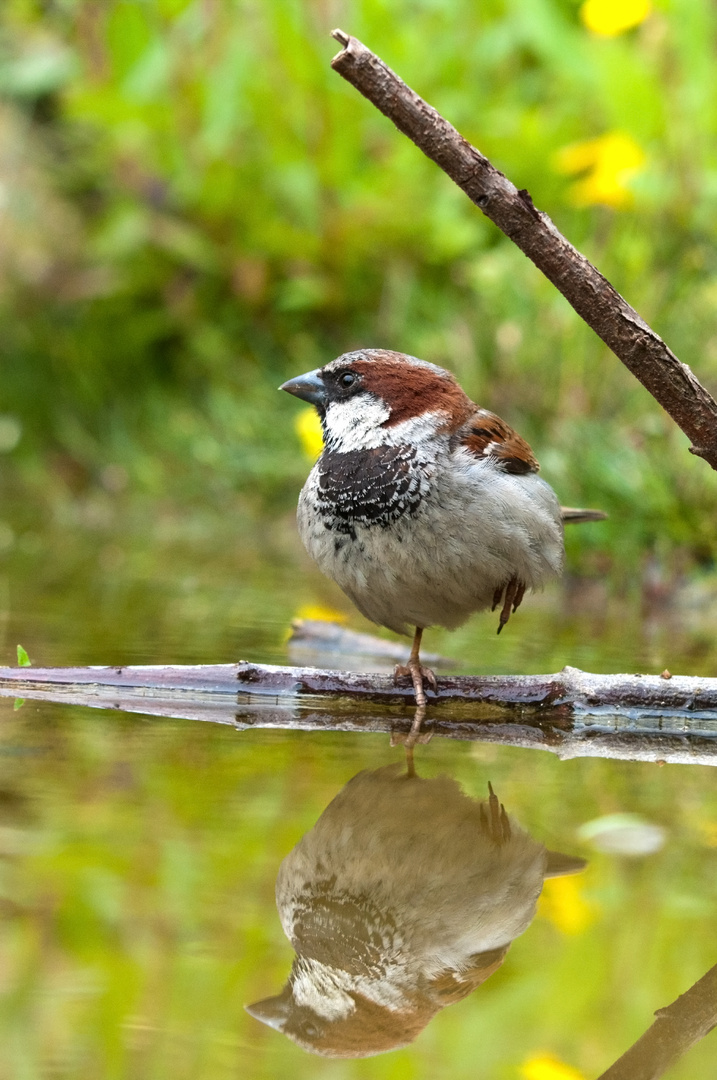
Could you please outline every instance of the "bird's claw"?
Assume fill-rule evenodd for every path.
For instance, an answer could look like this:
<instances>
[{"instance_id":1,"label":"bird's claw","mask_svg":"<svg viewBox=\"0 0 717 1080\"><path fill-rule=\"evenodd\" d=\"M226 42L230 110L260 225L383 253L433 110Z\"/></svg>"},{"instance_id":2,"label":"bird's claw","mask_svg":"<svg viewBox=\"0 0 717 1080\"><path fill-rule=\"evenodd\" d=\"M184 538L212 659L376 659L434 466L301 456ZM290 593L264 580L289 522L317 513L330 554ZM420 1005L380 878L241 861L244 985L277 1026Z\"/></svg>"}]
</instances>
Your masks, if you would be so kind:
<instances>
[{"instance_id":1,"label":"bird's claw","mask_svg":"<svg viewBox=\"0 0 717 1080\"><path fill-rule=\"evenodd\" d=\"M413 684L417 706L421 707L427 704L424 687L424 680L429 684L434 693L438 693L437 681L434 672L429 668L423 666L417 661L409 658L408 664L398 664L394 671L394 682L397 683L402 678L410 677Z\"/></svg>"},{"instance_id":2,"label":"bird's claw","mask_svg":"<svg viewBox=\"0 0 717 1080\"><path fill-rule=\"evenodd\" d=\"M496 845L501 846L511 839L511 831L510 822L504 807L499 801L493 790L490 781L488 785L489 791L488 810L483 802L480 807L480 820L482 829L493 841Z\"/></svg>"},{"instance_id":3,"label":"bird's claw","mask_svg":"<svg viewBox=\"0 0 717 1080\"><path fill-rule=\"evenodd\" d=\"M504 601L499 620L499 624L497 632L499 634L508 621L512 612L515 612L520 605L526 590L526 585L513 576L507 584L501 586L495 590L491 610L495 610L500 602L504 594Z\"/></svg>"},{"instance_id":4,"label":"bird's claw","mask_svg":"<svg viewBox=\"0 0 717 1080\"><path fill-rule=\"evenodd\" d=\"M402 745L409 751L413 745L426 745L433 739L433 732L422 732L416 736L412 736L410 732L392 731L390 738L390 746L394 747Z\"/></svg>"},{"instance_id":5,"label":"bird's claw","mask_svg":"<svg viewBox=\"0 0 717 1080\"><path fill-rule=\"evenodd\" d=\"M423 667L421 669L423 677L429 682L434 693L438 695L438 688L436 676L432 669Z\"/></svg>"},{"instance_id":6,"label":"bird's claw","mask_svg":"<svg viewBox=\"0 0 717 1080\"><path fill-rule=\"evenodd\" d=\"M425 718L425 707L420 704L416 711L414 718L408 731L391 731L391 746L405 746L407 750L419 743L424 745L431 742L433 735L433 731L421 731L421 727Z\"/></svg>"}]
</instances>

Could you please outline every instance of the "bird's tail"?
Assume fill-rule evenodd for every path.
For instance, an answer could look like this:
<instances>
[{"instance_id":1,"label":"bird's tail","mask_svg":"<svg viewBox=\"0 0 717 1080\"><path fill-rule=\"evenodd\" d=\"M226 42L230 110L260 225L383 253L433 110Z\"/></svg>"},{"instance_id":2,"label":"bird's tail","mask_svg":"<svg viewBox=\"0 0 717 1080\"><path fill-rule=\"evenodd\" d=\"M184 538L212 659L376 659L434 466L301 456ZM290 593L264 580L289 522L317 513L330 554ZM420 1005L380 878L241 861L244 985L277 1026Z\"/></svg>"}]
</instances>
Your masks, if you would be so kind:
<instances>
[{"instance_id":1,"label":"bird's tail","mask_svg":"<svg viewBox=\"0 0 717 1080\"><path fill-rule=\"evenodd\" d=\"M601 521L606 519L608 515L601 510L561 507L561 515L564 523L581 523Z\"/></svg>"}]
</instances>

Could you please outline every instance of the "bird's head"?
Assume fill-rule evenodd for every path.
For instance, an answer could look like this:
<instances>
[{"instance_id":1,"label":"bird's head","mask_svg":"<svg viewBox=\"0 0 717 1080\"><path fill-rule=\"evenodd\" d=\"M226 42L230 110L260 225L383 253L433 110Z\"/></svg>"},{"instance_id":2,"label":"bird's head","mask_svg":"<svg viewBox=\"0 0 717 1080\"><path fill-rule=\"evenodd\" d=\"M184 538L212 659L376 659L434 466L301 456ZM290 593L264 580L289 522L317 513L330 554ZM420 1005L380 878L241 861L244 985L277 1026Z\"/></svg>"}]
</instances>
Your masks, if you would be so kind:
<instances>
[{"instance_id":1,"label":"bird's head","mask_svg":"<svg viewBox=\"0 0 717 1080\"><path fill-rule=\"evenodd\" d=\"M337 452L371 449L389 443L413 442L438 433L455 431L471 414L475 408L450 372L437 366L403 354L387 350L365 349L344 354L323 367L287 381L279 388L315 405L321 418L326 446Z\"/></svg>"},{"instance_id":2,"label":"bird's head","mask_svg":"<svg viewBox=\"0 0 717 1080\"><path fill-rule=\"evenodd\" d=\"M325 1001L308 1005L291 977L281 993L245 1007L247 1012L256 1019L282 1033L306 1051L320 1056L338 1058L359 1058L373 1056L406 1046L413 1041L439 1008L425 996L417 994L403 1009L390 1008L358 993L346 995L347 1007L332 1008L335 1002Z\"/></svg>"}]
</instances>

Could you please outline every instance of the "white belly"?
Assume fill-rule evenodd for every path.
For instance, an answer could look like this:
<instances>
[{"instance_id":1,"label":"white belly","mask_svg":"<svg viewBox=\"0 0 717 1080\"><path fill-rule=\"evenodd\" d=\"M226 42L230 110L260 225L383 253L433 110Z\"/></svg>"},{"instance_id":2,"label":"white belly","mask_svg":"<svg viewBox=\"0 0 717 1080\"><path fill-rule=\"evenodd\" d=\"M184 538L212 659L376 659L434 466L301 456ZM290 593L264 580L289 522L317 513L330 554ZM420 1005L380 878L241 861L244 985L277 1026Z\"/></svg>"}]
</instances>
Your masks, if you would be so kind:
<instances>
[{"instance_id":1,"label":"white belly","mask_svg":"<svg viewBox=\"0 0 717 1080\"><path fill-rule=\"evenodd\" d=\"M514 577L533 590L561 573L564 555L562 523L558 501L552 489L535 474L517 475L504 473L488 460L475 460L460 450L452 457L448 470L434 472L429 489L415 514L405 514L387 526L354 524L353 534L327 529L315 506L317 470L313 469L299 498L298 527L304 544L323 572L334 580L368 619L400 633L411 633L413 628L440 625L454 629L474 612L491 606L495 591Z\"/></svg>"}]
</instances>

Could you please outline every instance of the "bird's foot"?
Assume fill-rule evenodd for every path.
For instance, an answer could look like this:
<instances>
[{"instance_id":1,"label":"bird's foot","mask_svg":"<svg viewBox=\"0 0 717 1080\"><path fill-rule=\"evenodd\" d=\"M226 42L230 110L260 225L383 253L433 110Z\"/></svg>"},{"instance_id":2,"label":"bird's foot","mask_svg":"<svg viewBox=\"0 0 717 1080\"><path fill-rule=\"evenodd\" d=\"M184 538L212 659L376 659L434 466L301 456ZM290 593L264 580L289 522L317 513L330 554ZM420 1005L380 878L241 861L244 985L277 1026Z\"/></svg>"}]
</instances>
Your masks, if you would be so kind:
<instances>
[{"instance_id":1,"label":"bird's foot","mask_svg":"<svg viewBox=\"0 0 717 1080\"><path fill-rule=\"evenodd\" d=\"M499 624L497 632L499 634L509 619L512 612L516 611L524 596L527 586L514 577L505 584L495 590L491 610L495 610L500 602L504 594L504 601L499 620Z\"/></svg>"},{"instance_id":2,"label":"bird's foot","mask_svg":"<svg viewBox=\"0 0 717 1080\"><path fill-rule=\"evenodd\" d=\"M404 745L408 751L416 744L427 745L432 739L433 735L433 731L423 731L413 734L413 725L411 729L408 733L399 731L392 731L390 738L390 746L393 747L400 745Z\"/></svg>"},{"instance_id":3,"label":"bird's foot","mask_svg":"<svg viewBox=\"0 0 717 1080\"><path fill-rule=\"evenodd\" d=\"M510 822L504 807L495 794L489 781L489 796L487 812L485 803L480 804L480 821L482 830L496 845L501 846L511 839L511 831Z\"/></svg>"},{"instance_id":4,"label":"bird's foot","mask_svg":"<svg viewBox=\"0 0 717 1080\"><path fill-rule=\"evenodd\" d=\"M410 657L406 665L398 664L394 671L394 682L397 683L400 678L410 677L414 688L416 704L419 708L427 706L427 701L424 686L424 680L430 685L434 693L438 692L436 676L432 670L421 665L417 658Z\"/></svg>"}]
</instances>

